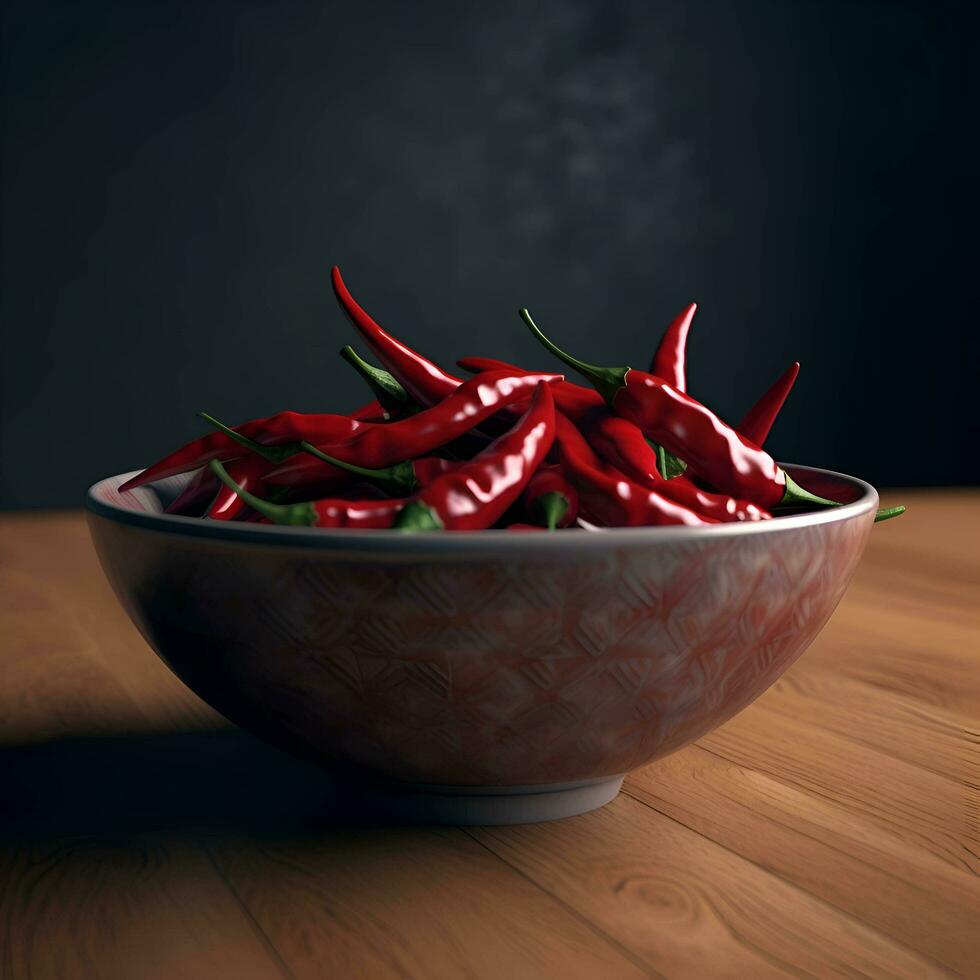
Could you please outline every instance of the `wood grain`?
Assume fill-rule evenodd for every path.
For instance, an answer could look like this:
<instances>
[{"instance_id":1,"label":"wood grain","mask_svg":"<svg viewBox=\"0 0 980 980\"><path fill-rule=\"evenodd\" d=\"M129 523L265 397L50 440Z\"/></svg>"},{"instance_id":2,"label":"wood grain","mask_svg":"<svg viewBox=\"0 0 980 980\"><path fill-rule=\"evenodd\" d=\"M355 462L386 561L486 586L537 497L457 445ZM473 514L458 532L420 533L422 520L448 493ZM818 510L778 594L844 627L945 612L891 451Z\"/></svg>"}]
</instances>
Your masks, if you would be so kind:
<instances>
[{"instance_id":1,"label":"wood grain","mask_svg":"<svg viewBox=\"0 0 980 980\"><path fill-rule=\"evenodd\" d=\"M647 977L630 953L586 919L571 912L457 828L437 829L397 829L383 833L350 832L323 839L295 841L268 846L224 848L216 858L227 879L296 977L539 977Z\"/></svg>"},{"instance_id":2,"label":"wood grain","mask_svg":"<svg viewBox=\"0 0 980 980\"><path fill-rule=\"evenodd\" d=\"M87 977L152 978L175 977L199 980L228 976L250 980L280 979L284 974L260 932L254 928L198 846L142 846L128 841L91 839L29 846L5 854L0 869L0 951L0 974L5 978L78 978Z\"/></svg>"},{"instance_id":3,"label":"wood grain","mask_svg":"<svg viewBox=\"0 0 980 980\"><path fill-rule=\"evenodd\" d=\"M974 853L978 850L975 829L970 824L965 787L957 782L793 718L780 716L777 725L763 712L748 712L700 741L700 745L722 757L775 778L788 785L839 805L843 810L873 822L883 832L902 834L909 846L928 853L975 876L980 868Z\"/></svg>"},{"instance_id":4,"label":"wood grain","mask_svg":"<svg viewBox=\"0 0 980 980\"><path fill-rule=\"evenodd\" d=\"M332 797L321 774L236 732L176 680L137 634L103 582L80 514L5 515L0 521L0 973L11 978L300 977L551 977L978 976L980 943L980 492L914 492L890 495L909 505L907 517L876 529L858 576L831 622L804 657L760 701L696 745L629 776L623 794L605 810L549 825L488 829L388 827L377 813L368 822Z\"/></svg>"},{"instance_id":5,"label":"wood grain","mask_svg":"<svg viewBox=\"0 0 980 980\"><path fill-rule=\"evenodd\" d=\"M740 766L696 747L630 776L626 791L632 796L847 913L954 970L968 975L979 951L975 925L980 919L980 894L973 879L930 855L909 846L900 835L882 833L879 827L828 800L802 791L764 774Z\"/></svg>"},{"instance_id":6,"label":"wood grain","mask_svg":"<svg viewBox=\"0 0 980 980\"><path fill-rule=\"evenodd\" d=\"M606 808L560 824L471 831L499 855L639 954L657 973L668 976L755 977L787 975L886 975L889 970L901 976L929 977L946 975L938 964L785 881L722 846L624 794Z\"/></svg>"}]
</instances>

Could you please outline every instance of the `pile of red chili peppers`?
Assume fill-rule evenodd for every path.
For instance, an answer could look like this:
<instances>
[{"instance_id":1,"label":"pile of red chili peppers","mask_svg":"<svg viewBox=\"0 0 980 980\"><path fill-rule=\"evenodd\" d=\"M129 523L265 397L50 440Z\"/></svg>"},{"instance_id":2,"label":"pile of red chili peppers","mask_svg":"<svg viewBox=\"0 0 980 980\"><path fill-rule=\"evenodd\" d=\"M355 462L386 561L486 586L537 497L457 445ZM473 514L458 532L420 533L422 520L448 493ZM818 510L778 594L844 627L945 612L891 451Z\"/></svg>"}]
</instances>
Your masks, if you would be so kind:
<instances>
[{"instance_id":1,"label":"pile of red chili peppers","mask_svg":"<svg viewBox=\"0 0 980 980\"><path fill-rule=\"evenodd\" d=\"M783 513L839 504L801 488L762 447L800 369L791 364L734 429L686 392L686 340L697 307L692 303L668 327L647 372L627 367L597 367L566 354L541 332L526 309L519 314L546 349L589 381L591 388L573 384L561 374L530 371L504 362L478 357L461 358L457 364L472 375L467 381L450 374L389 334L355 301L335 266L331 282L343 311L383 367L374 367L349 346L340 353L373 391L374 399L348 415L283 413L230 427L203 413L214 431L176 450L122 485L124 491L170 476L195 471L182 493L167 508L168 513L214 519L328 527L418 530L554 530L558 528L707 524L768 520ZM905 511L898 506L878 512L881 521Z\"/></svg>"}]
</instances>

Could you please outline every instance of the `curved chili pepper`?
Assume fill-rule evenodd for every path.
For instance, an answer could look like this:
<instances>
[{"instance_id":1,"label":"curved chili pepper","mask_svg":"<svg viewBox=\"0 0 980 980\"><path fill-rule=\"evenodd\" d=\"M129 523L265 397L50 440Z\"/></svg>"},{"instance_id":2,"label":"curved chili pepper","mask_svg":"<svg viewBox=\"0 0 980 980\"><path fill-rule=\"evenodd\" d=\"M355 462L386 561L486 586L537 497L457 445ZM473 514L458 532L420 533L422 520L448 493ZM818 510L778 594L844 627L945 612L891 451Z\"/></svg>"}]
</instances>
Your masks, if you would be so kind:
<instances>
[{"instance_id":1,"label":"curved chili pepper","mask_svg":"<svg viewBox=\"0 0 980 980\"><path fill-rule=\"evenodd\" d=\"M372 500L354 501L343 499L329 499L289 504L274 503L256 496L234 482L218 459L214 459L208 464L211 471L225 486L240 496L243 501L264 517L277 524L300 526L316 526L332 528L390 528L399 512L406 505L404 500Z\"/></svg>"},{"instance_id":2,"label":"curved chili pepper","mask_svg":"<svg viewBox=\"0 0 980 980\"><path fill-rule=\"evenodd\" d=\"M394 377L390 373L372 365L359 356L352 346L346 345L339 353L356 370L375 393L377 398L376 404L385 418L399 417L416 412L419 407Z\"/></svg>"},{"instance_id":3,"label":"curved chili pepper","mask_svg":"<svg viewBox=\"0 0 980 980\"><path fill-rule=\"evenodd\" d=\"M265 485L264 478L270 467L269 462L260 456L250 455L228 462L227 473L239 488L257 493L262 493ZM236 519L247 506L239 494L227 486L221 486L216 495L203 516L216 520L230 521Z\"/></svg>"},{"instance_id":4,"label":"curved chili pepper","mask_svg":"<svg viewBox=\"0 0 980 980\"><path fill-rule=\"evenodd\" d=\"M393 496L407 496L439 476L461 466L461 462L437 457L428 457L417 460L405 460L386 467L374 468L363 467L326 454L311 443L304 441L298 445L301 451L279 467L272 470L263 455L266 447L262 444L239 435L238 440L255 455L245 458L263 465L233 470L236 460L226 468L235 483L247 489L252 489L245 480L254 472L262 474L263 482L283 490L308 482L327 484L350 482L352 476L358 476Z\"/></svg>"},{"instance_id":5,"label":"curved chili pepper","mask_svg":"<svg viewBox=\"0 0 980 980\"><path fill-rule=\"evenodd\" d=\"M205 415L207 420L219 426L221 430L196 439L163 458L120 486L121 492L170 476L196 469L215 459L229 460L242 455L237 437L260 441L266 446L266 456L272 461L286 457L298 450L278 445L284 443L297 443L303 439L326 443L345 441L359 431L361 427L382 424L362 421L339 415L308 415L292 412L284 412L265 418L255 419L233 429L226 427Z\"/></svg>"},{"instance_id":6,"label":"curved chili pepper","mask_svg":"<svg viewBox=\"0 0 980 980\"><path fill-rule=\"evenodd\" d=\"M555 401L556 409L573 418L578 418L591 410L604 405L602 397L595 391L565 380L554 384L552 390ZM476 357L465 357L457 360L457 364L465 370L479 374L494 371L507 371L516 376L521 376L534 373L505 362L490 358ZM518 406L513 406L512 410L516 411Z\"/></svg>"},{"instance_id":7,"label":"curved chili pepper","mask_svg":"<svg viewBox=\"0 0 980 980\"><path fill-rule=\"evenodd\" d=\"M557 357L583 374L616 412L639 426L645 435L686 462L691 471L705 479L720 492L747 500L769 509L778 504L801 504L839 507L838 502L819 497L800 487L765 451L749 442L702 404L653 375L627 367L615 368L598 367L572 357L553 344L537 327L525 308L519 312L539 341Z\"/></svg>"},{"instance_id":8,"label":"curved chili pepper","mask_svg":"<svg viewBox=\"0 0 980 980\"><path fill-rule=\"evenodd\" d=\"M341 353L350 363L355 364L362 373L370 372L372 376L368 383L374 382L385 387L390 394L386 397L379 395L379 400L385 405L388 417L396 420L419 412L424 408L411 397L391 374L366 362L348 345ZM479 428L475 428L440 449L457 459L468 459L487 445L492 436ZM515 408L512 414L519 415L522 411ZM501 413L510 414L510 410L504 408ZM351 356L346 355L349 350Z\"/></svg>"},{"instance_id":9,"label":"curved chili pepper","mask_svg":"<svg viewBox=\"0 0 980 980\"><path fill-rule=\"evenodd\" d=\"M212 472L257 512L279 524L374 528L396 527L401 530L480 529L491 526L518 497L550 448L555 430L553 399L547 384L541 383L528 412L507 432L470 461L452 472L445 473L409 500L367 501L327 500L290 504L275 504L258 497L236 483L217 459L209 463Z\"/></svg>"},{"instance_id":10,"label":"curved chili pepper","mask_svg":"<svg viewBox=\"0 0 980 980\"><path fill-rule=\"evenodd\" d=\"M494 370L508 370L520 372L526 370L509 362L493 358L474 356L468 356L457 359L456 365L471 373L482 373Z\"/></svg>"},{"instance_id":11,"label":"curved chili pepper","mask_svg":"<svg viewBox=\"0 0 980 980\"><path fill-rule=\"evenodd\" d=\"M413 397L423 405L432 405L445 398L462 383L462 379L455 377L403 344L377 324L355 300L344 283L339 268L334 266L331 272L332 285L337 299L348 318L385 366Z\"/></svg>"},{"instance_id":12,"label":"curved chili pepper","mask_svg":"<svg viewBox=\"0 0 980 980\"><path fill-rule=\"evenodd\" d=\"M668 499L655 491L644 488L613 467L603 462L591 448L583 435L567 417L559 413L556 422L556 442L564 470L579 491L582 511L600 523L612 526L679 525L698 526L717 522L712 518L703 517L687 507Z\"/></svg>"},{"instance_id":13,"label":"curved chili pepper","mask_svg":"<svg viewBox=\"0 0 980 980\"><path fill-rule=\"evenodd\" d=\"M214 514L208 512L224 510L224 507L216 496L220 494L222 486L208 467L204 466L195 475L178 497L165 509L165 513L186 516L195 513L199 516L214 516L220 519L234 519L238 512L230 516ZM289 487L267 486L266 491L272 502L279 502L278 498L285 497ZM244 462L248 457L241 457L228 463L228 468L233 468L236 464ZM342 473L346 483L350 481L350 474ZM207 512L202 513L204 501L208 502Z\"/></svg>"},{"instance_id":14,"label":"curved chili pepper","mask_svg":"<svg viewBox=\"0 0 980 980\"><path fill-rule=\"evenodd\" d=\"M549 384L539 384L528 410L509 431L502 435L469 462L442 476L425 488L398 514L394 526L402 530L475 530L488 528L496 522L518 498L550 449L555 437L555 414L553 397Z\"/></svg>"},{"instance_id":15,"label":"curved chili pepper","mask_svg":"<svg viewBox=\"0 0 980 980\"><path fill-rule=\"evenodd\" d=\"M686 346L689 330L697 310L697 303L690 303L672 322L665 333L652 359L649 373L658 376L681 392L686 392Z\"/></svg>"},{"instance_id":16,"label":"curved chili pepper","mask_svg":"<svg viewBox=\"0 0 980 980\"><path fill-rule=\"evenodd\" d=\"M264 478L267 497L295 498L301 492L314 496L323 496L331 493L337 495L359 488L363 494L365 485L355 478L349 469L329 464L301 451L278 466L266 463L270 467ZM220 484L206 465L195 478L208 481L207 485L198 492L193 499L199 502L205 495L213 498ZM167 513L176 513L181 502L179 497L168 509ZM188 501L181 509L186 510L194 505ZM226 468L232 466L236 460L225 462ZM282 501L273 499L277 503Z\"/></svg>"},{"instance_id":17,"label":"curved chili pepper","mask_svg":"<svg viewBox=\"0 0 980 980\"><path fill-rule=\"evenodd\" d=\"M359 421L382 421L386 419L387 415L385 410L379 401L375 400L367 403L349 413L349 418Z\"/></svg>"},{"instance_id":18,"label":"curved chili pepper","mask_svg":"<svg viewBox=\"0 0 980 980\"><path fill-rule=\"evenodd\" d=\"M799 362L795 362L773 385L746 416L737 431L750 441L762 446L799 372ZM674 375L682 381L678 391L685 391L684 364L684 349L687 333L698 304L691 304L678 317L668 330L654 359L654 367L659 357L665 360L670 356L676 368ZM566 380L554 387L556 407L577 422L597 406L605 406L602 396L593 389L587 389ZM657 474L665 480L672 480L686 472L686 463L660 446L651 447L657 456ZM509 370L517 374L525 370L507 362L485 357L466 357L456 360L457 365L465 370L478 373L493 370ZM661 364L660 371L651 369L651 373L664 377L662 373L666 368ZM664 345L669 339L675 342L664 351ZM689 488L695 486L688 481Z\"/></svg>"},{"instance_id":19,"label":"curved chili pepper","mask_svg":"<svg viewBox=\"0 0 980 980\"><path fill-rule=\"evenodd\" d=\"M688 334L697 308L697 303L690 303L671 323L661 340L651 362L650 373L662 378L680 391L686 391L686 347ZM661 446L655 446L659 474L667 481L683 474L687 465Z\"/></svg>"},{"instance_id":20,"label":"curved chili pepper","mask_svg":"<svg viewBox=\"0 0 980 980\"><path fill-rule=\"evenodd\" d=\"M605 409L605 403L602 397L597 391L580 386L566 380L554 386L556 408L578 424L597 411ZM478 372L493 370L507 370L517 373L525 372L522 368L496 359L480 357L465 357L457 360L457 364L465 370ZM687 465L671 453L666 452L663 447L653 446L653 450L657 456L658 474L666 480L672 479L683 474ZM509 411L515 411L517 406L513 406Z\"/></svg>"},{"instance_id":21,"label":"curved chili pepper","mask_svg":"<svg viewBox=\"0 0 980 980\"><path fill-rule=\"evenodd\" d=\"M559 374L539 373L516 376L510 372L502 371L479 375L464 382L440 403L413 416L386 424L373 425L362 423L363 429L347 440L328 443L318 439L307 439L336 458L365 467L383 467L406 459L424 455L455 440L505 407L523 399L541 383L562 382L565 376Z\"/></svg>"},{"instance_id":22,"label":"curved chili pepper","mask_svg":"<svg viewBox=\"0 0 980 980\"><path fill-rule=\"evenodd\" d=\"M566 380L556 385L553 390L557 409L578 424L593 414L606 408L603 398L597 391L580 386ZM457 364L465 370L478 372L493 370L509 370L515 373L525 370L506 362L484 357L465 357L457 360ZM664 479L671 479L684 473L687 465L660 447L653 446L653 451L657 453L658 473Z\"/></svg>"},{"instance_id":23,"label":"curved chili pepper","mask_svg":"<svg viewBox=\"0 0 980 980\"><path fill-rule=\"evenodd\" d=\"M198 470L180 493L165 509L165 513L186 516L199 510L206 501L212 500L219 486L218 482L206 466Z\"/></svg>"},{"instance_id":24,"label":"curved chili pepper","mask_svg":"<svg viewBox=\"0 0 980 980\"><path fill-rule=\"evenodd\" d=\"M758 446L763 446L776 419L799 374L800 362L794 362L773 384L750 410L737 428L739 433L745 438Z\"/></svg>"},{"instance_id":25,"label":"curved chili pepper","mask_svg":"<svg viewBox=\"0 0 980 980\"><path fill-rule=\"evenodd\" d=\"M548 530L566 527L573 523L578 516L579 500L577 491L558 466L541 467L531 478L523 494L523 502L528 513L543 520Z\"/></svg>"},{"instance_id":26,"label":"curved chili pepper","mask_svg":"<svg viewBox=\"0 0 980 980\"><path fill-rule=\"evenodd\" d=\"M406 496L429 484L435 479L464 465L461 461L445 459L440 457L427 457L415 460L405 460L388 467L378 468L368 468L349 463L324 453L312 444L305 442L300 444L304 451L325 464L335 467L361 477L385 490L394 496Z\"/></svg>"},{"instance_id":27,"label":"curved chili pepper","mask_svg":"<svg viewBox=\"0 0 980 980\"><path fill-rule=\"evenodd\" d=\"M311 444L307 444L308 450L295 455L270 471L266 478L267 485L291 489L310 486L321 487L323 491L328 491L350 484L353 474L360 473L369 481L377 479L392 488L397 482L397 489L403 494L410 491L405 488L426 485L443 473L459 467L462 463L458 460L429 456L383 468L360 468L324 453ZM407 479L399 475L407 471L407 467L412 467Z\"/></svg>"},{"instance_id":28,"label":"curved chili pepper","mask_svg":"<svg viewBox=\"0 0 980 980\"><path fill-rule=\"evenodd\" d=\"M652 490L703 515L724 522L769 520L772 515L755 504L726 495L707 492L686 480L675 479L663 480L658 469L658 455L635 424L606 410L594 413L585 421L582 431L588 441L601 457L642 486Z\"/></svg>"},{"instance_id":29,"label":"curved chili pepper","mask_svg":"<svg viewBox=\"0 0 980 980\"><path fill-rule=\"evenodd\" d=\"M564 381L564 375L544 373L517 377L508 372L496 372L468 379L439 404L410 417L390 423L372 423L335 415L308 415L290 412L252 421L233 429L204 413L199 413L220 431L193 441L142 472L121 486L120 491L128 490L148 482L194 469L216 458L226 460L240 456L240 443L253 450L256 442L263 443L262 453L270 462L277 463L300 451L300 443L306 441L331 449L331 453L349 462L368 467L384 467L414 456L421 456L456 439L509 404L526 396L538 382Z\"/></svg>"},{"instance_id":30,"label":"curved chili pepper","mask_svg":"<svg viewBox=\"0 0 980 980\"><path fill-rule=\"evenodd\" d=\"M391 499L390 495L371 483L361 481L349 474L344 482L334 477L326 479L319 483L315 481L290 487L266 483L264 499L272 503L296 503L329 498L355 501Z\"/></svg>"},{"instance_id":31,"label":"curved chili pepper","mask_svg":"<svg viewBox=\"0 0 980 980\"><path fill-rule=\"evenodd\" d=\"M341 351L341 356L351 364L377 394L378 401L370 404L379 406L379 411L369 420L377 422L379 414L384 420L398 419L417 414L423 407L409 395L390 372L376 367L363 359L351 346L347 345ZM447 447L452 452L463 458L468 458L485 446L490 437L477 429L460 437L457 444Z\"/></svg>"}]
</instances>

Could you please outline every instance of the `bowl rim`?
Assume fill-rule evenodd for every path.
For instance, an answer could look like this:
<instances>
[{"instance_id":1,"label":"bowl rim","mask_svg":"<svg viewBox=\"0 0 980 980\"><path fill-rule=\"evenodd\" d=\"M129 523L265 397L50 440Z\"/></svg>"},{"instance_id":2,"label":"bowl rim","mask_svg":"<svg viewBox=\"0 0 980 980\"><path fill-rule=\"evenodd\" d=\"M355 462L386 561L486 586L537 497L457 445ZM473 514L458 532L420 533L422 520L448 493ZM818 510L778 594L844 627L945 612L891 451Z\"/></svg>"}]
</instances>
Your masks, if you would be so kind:
<instances>
[{"instance_id":1,"label":"bowl rim","mask_svg":"<svg viewBox=\"0 0 980 980\"><path fill-rule=\"evenodd\" d=\"M412 534L383 530L328 529L203 520L199 518L132 510L97 498L96 491L106 484L117 486L141 470L114 475L92 483L86 493L86 508L93 514L116 523L157 532L243 544L279 545L331 551L378 552L408 554L467 552L488 553L541 552L651 546L659 543L704 542L736 536L770 534L844 522L876 511L879 500L877 490L864 480L834 471L802 465L778 463L795 474L817 474L852 485L861 492L854 501L831 509L795 514L766 521L721 523L703 527L682 526L609 528L563 532L559 534L505 533L498 529Z\"/></svg>"}]
</instances>

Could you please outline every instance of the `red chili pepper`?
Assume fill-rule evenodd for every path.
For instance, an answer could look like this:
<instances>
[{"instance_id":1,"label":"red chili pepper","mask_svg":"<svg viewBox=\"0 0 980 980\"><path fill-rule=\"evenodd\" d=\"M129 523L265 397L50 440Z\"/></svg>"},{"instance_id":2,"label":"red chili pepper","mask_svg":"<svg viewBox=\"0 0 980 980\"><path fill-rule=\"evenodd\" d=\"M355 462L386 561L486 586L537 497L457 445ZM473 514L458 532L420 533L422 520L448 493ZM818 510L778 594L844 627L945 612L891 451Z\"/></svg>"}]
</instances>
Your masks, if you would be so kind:
<instances>
[{"instance_id":1,"label":"red chili pepper","mask_svg":"<svg viewBox=\"0 0 980 980\"><path fill-rule=\"evenodd\" d=\"M197 471L177 497L165 508L165 513L188 516L201 508L208 501L213 499L219 485L214 476L207 467L203 467Z\"/></svg>"},{"instance_id":2,"label":"red chili pepper","mask_svg":"<svg viewBox=\"0 0 980 980\"><path fill-rule=\"evenodd\" d=\"M657 447L651 445L637 426L628 420L611 412L604 407L583 418L578 424L580 430L594 450L608 463L643 485L670 496L666 490L667 485L676 483L676 478L666 481L660 471Z\"/></svg>"},{"instance_id":3,"label":"red chili pepper","mask_svg":"<svg viewBox=\"0 0 980 980\"><path fill-rule=\"evenodd\" d=\"M567 417L559 413L556 423L556 441L564 471L579 490L582 511L591 520L611 526L672 525L698 526L717 522L713 518L703 517L692 510L638 484L599 458L578 429Z\"/></svg>"},{"instance_id":4,"label":"red chili pepper","mask_svg":"<svg viewBox=\"0 0 980 980\"><path fill-rule=\"evenodd\" d=\"M352 419L360 421L384 421L386 417L386 412L378 400L375 400L365 404L351 412L348 416Z\"/></svg>"},{"instance_id":5,"label":"red chili pepper","mask_svg":"<svg viewBox=\"0 0 980 980\"><path fill-rule=\"evenodd\" d=\"M339 268L334 266L331 273L332 284L337 299L349 319L385 366L404 387L412 397L424 405L432 405L445 398L462 383L462 379L455 377L403 344L377 324L357 302L350 293L343 281Z\"/></svg>"},{"instance_id":6,"label":"red chili pepper","mask_svg":"<svg viewBox=\"0 0 980 980\"><path fill-rule=\"evenodd\" d=\"M370 484L357 479L349 470L326 463L306 453L298 453L279 466L264 463L269 469L263 481L267 498L277 503L283 500L312 499L329 495L341 496L354 494L354 499L358 499L370 490L376 489ZM192 482L165 512L182 514L199 509L204 500L213 500L221 484L206 465L195 476ZM226 469L231 469L240 459L226 462ZM378 490L379 497L385 496Z\"/></svg>"},{"instance_id":7,"label":"red chili pepper","mask_svg":"<svg viewBox=\"0 0 980 980\"><path fill-rule=\"evenodd\" d=\"M222 429L192 441L141 472L120 487L121 492L170 476L190 471L206 464L213 459L229 460L243 455L236 435L261 442L267 447L266 454L271 460L278 456L285 458L296 450L290 447L281 448L282 443L297 443L304 439L322 443L340 442L348 439L363 427L383 424L366 422L339 415L311 415L292 412L283 412L269 417L252 420L231 430L204 416Z\"/></svg>"},{"instance_id":8,"label":"red chili pepper","mask_svg":"<svg viewBox=\"0 0 980 980\"><path fill-rule=\"evenodd\" d=\"M752 443L762 446L799 373L799 362L795 362L773 385L750 411L738 428L738 432ZM673 387L685 392L684 361L686 335L698 305L692 303L677 318L668 330L654 359L655 369L659 358L664 361L671 356L676 369L673 374L682 383ZM575 421L579 421L597 406L605 406L605 402L597 391L580 386L566 380L554 387L556 407ZM457 360L456 364L465 370L478 373L493 370L508 370L516 374L525 370L510 363L490 358L478 357L465 357ZM662 449L658 452L657 477L669 478L676 457L661 459ZM665 365L661 363L660 370L651 369L651 373L664 378ZM679 463L679 472L683 471L684 463ZM673 342L664 349L668 339Z\"/></svg>"},{"instance_id":9,"label":"red chili pepper","mask_svg":"<svg viewBox=\"0 0 980 980\"><path fill-rule=\"evenodd\" d=\"M469 462L436 480L421 492L397 517L394 527L406 530L444 528L448 530L476 530L491 527L518 498L550 449L555 437L554 399L548 383L540 383L528 410L510 430L498 438Z\"/></svg>"},{"instance_id":10,"label":"red chili pepper","mask_svg":"<svg viewBox=\"0 0 980 980\"><path fill-rule=\"evenodd\" d=\"M269 462L260 456L250 455L228 462L227 473L238 486L251 492L261 494L265 488L264 478L270 467ZM224 485L219 488L215 497L205 513L205 517L217 520L228 521L236 519L245 508L246 504L239 494Z\"/></svg>"},{"instance_id":11,"label":"red chili pepper","mask_svg":"<svg viewBox=\"0 0 980 980\"><path fill-rule=\"evenodd\" d=\"M263 482L279 492L311 483L332 491L351 483L354 477L358 477L396 497L404 497L427 485L440 476L462 466L460 461L436 457L427 457L416 460L403 460L387 467L373 468L364 467L329 455L305 440L299 444L300 451L278 467L270 469L271 464L264 458L265 445L237 434L236 439L254 454L245 458L253 462L253 467L234 469L235 463L230 464L227 470L234 483L248 490L253 489L237 473L247 477L254 472L261 475Z\"/></svg>"},{"instance_id":12,"label":"red chili pepper","mask_svg":"<svg viewBox=\"0 0 980 980\"><path fill-rule=\"evenodd\" d=\"M325 444L323 440L307 439L332 456L364 467L383 467L406 459L424 455L457 439L507 406L523 399L541 383L562 382L565 376L559 374L539 373L516 376L510 372L502 371L479 375L464 382L440 403L411 417L382 425L363 424L363 429L347 440Z\"/></svg>"},{"instance_id":13,"label":"red chili pepper","mask_svg":"<svg viewBox=\"0 0 980 980\"><path fill-rule=\"evenodd\" d=\"M539 469L531 478L523 494L524 506L528 513L541 519L548 530L567 527L574 522L578 514L579 506L578 492L557 466L546 466Z\"/></svg>"},{"instance_id":14,"label":"red chili pepper","mask_svg":"<svg viewBox=\"0 0 980 980\"><path fill-rule=\"evenodd\" d=\"M354 501L343 499L327 499L310 502L287 504L272 503L253 494L237 484L229 475L220 461L216 459L209 463L210 470L226 487L241 497L243 501L264 517L277 524L300 526L316 526L328 528L390 528L399 512L407 503L403 500L370 500Z\"/></svg>"},{"instance_id":15,"label":"red chili pepper","mask_svg":"<svg viewBox=\"0 0 980 980\"><path fill-rule=\"evenodd\" d=\"M605 406L602 397L596 391L564 380L551 387L557 409L575 420L594 408ZM496 371L507 371L516 376L528 375L534 373L500 360L480 357L464 357L455 362L465 370L481 373ZM517 406L512 406L512 411L517 411Z\"/></svg>"},{"instance_id":16,"label":"red chili pepper","mask_svg":"<svg viewBox=\"0 0 980 980\"><path fill-rule=\"evenodd\" d=\"M686 391L686 346L688 333L697 309L697 303L690 303L675 319L667 329L653 357L649 373L658 376L681 392Z\"/></svg>"},{"instance_id":17,"label":"red chili pepper","mask_svg":"<svg viewBox=\"0 0 980 980\"><path fill-rule=\"evenodd\" d=\"M819 497L798 486L763 449L750 443L703 405L654 376L628 367L608 368L591 365L572 357L553 344L537 327L526 310L521 310L521 316L541 342L558 357L587 377L614 411L638 425L645 435L686 462L691 471L704 479L720 492L750 501L768 509L780 503L837 506L836 502Z\"/></svg>"},{"instance_id":18,"label":"red chili pepper","mask_svg":"<svg viewBox=\"0 0 980 980\"><path fill-rule=\"evenodd\" d=\"M394 496L407 496L428 485L440 476L453 471L463 465L462 461L433 457L427 457L416 460L404 460L388 467L376 468L369 468L350 463L324 453L311 444L305 442L300 445L308 453L325 465L341 469L352 475L359 476Z\"/></svg>"},{"instance_id":19,"label":"red chili pepper","mask_svg":"<svg viewBox=\"0 0 980 980\"><path fill-rule=\"evenodd\" d=\"M776 419L799 374L800 366L799 362L794 362L774 383L749 411L738 427L738 431L747 439L759 446L763 446Z\"/></svg>"},{"instance_id":20,"label":"red chili pepper","mask_svg":"<svg viewBox=\"0 0 980 980\"><path fill-rule=\"evenodd\" d=\"M556 406L562 413L578 424L596 412L605 410L606 406L602 397L597 391L580 386L566 380L554 387ZM499 370L506 369L516 373L525 370L508 363L489 358L477 357L467 357L457 360L457 364L466 370L477 371ZM686 465L671 455L666 454L662 448L657 447L659 472L665 479L683 471ZM517 408L513 405L509 411L513 411Z\"/></svg>"},{"instance_id":21,"label":"red chili pepper","mask_svg":"<svg viewBox=\"0 0 980 980\"><path fill-rule=\"evenodd\" d=\"M663 479L658 470L658 454L649 444L638 427L628 420L603 409L594 413L584 421L582 431L588 441L601 457L639 484L691 509L700 514L724 522L769 520L772 515L755 504L726 495L711 493L699 488L684 478Z\"/></svg>"},{"instance_id":22,"label":"red chili pepper","mask_svg":"<svg viewBox=\"0 0 980 980\"><path fill-rule=\"evenodd\" d=\"M266 419L255 420L233 429L202 413L206 419L221 430L187 444L123 484L121 491L199 467L213 459L227 460L241 455L240 443L252 449L257 441L265 447L262 452L272 462L279 462L300 451L300 443L305 441L330 450L331 454L360 466L381 467L427 453L458 438L505 406L524 397L540 382L563 381L564 375L544 373L517 377L508 372L496 372L468 379L439 404L410 417L389 423L364 422L334 415L305 415L293 412L284 412Z\"/></svg>"},{"instance_id":23,"label":"red chili pepper","mask_svg":"<svg viewBox=\"0 0 980 980\"><path fill-rule=\"evenodd\" d=\"M396 527L402 530L479 529L489 527L513 504L548 451L554 438L554 406L548 384L541 383L529 410L512 428L469 462L441 476L409 500L353 501L333 499L284 505L265 501L236 484L217 459L209 464L213 473L255 510L277 523L329 527Z\"/></svg>"},{"instance_id":24,"label":"red chili pepper","mask_svg":"<svg viewBox=\"0 0 980 980\"><path fill-rule=\"evenodd\" d=\"M350 472L322 461L309 454L301 452L291 456L286 460L270 469L265 482L270 486L280 486L283 491L309 487L317 488L321 493L331 493L356 482Z\"/></svg>"}]
</instances>

